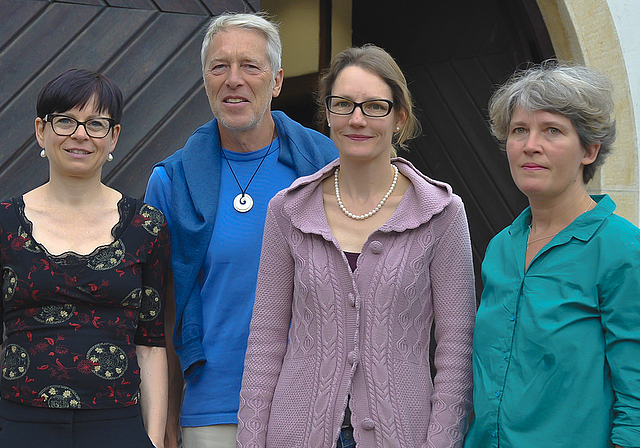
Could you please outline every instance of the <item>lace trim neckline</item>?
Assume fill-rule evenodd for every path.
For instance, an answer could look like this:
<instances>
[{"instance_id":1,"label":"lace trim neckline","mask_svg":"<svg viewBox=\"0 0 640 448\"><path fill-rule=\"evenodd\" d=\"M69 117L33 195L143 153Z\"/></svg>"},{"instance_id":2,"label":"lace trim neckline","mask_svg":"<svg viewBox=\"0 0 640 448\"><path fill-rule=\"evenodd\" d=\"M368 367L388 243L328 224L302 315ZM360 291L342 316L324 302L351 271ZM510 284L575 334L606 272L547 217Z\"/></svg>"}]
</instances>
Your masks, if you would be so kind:
<instances>
[{"instance_id":1,"label":"lace trim neckline","mask_svg":"<svg viewBox=\"0 0 640 448\"><path fill-rule=\"evenodd\" d=\"M13 201L16 208L16 213L21 224L31 240L52 260L66 264L72 260L76 260L80 262L90 259L94 257L103 250L111 247L117 242L133 217L132 209L135 210L135 199L122 194L122 198L118 201L117 206L119 214L119 221L111 228L111 233L113 240L111 243L100 245L88 254L80 254L73 251L66 251L60 254L51 254L44 245L38 242L32 235L33 227L33 223L26 217L25 210L25 204L22 196L14 199Z\"/></svg>"}]
</instances>

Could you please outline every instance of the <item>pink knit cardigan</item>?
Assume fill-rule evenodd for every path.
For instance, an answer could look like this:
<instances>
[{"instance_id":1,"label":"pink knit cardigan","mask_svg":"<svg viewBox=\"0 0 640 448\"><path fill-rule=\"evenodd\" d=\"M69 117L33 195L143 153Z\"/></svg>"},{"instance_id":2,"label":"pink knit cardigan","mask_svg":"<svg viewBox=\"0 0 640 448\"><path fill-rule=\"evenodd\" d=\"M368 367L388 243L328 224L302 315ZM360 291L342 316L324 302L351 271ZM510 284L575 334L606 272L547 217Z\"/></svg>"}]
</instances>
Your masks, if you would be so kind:
<instances>
[{"instance_id":1,"label":"pink knit cardigan","mask_svg":"<svg viewBox=\"0 0 640 448\"><path fill-rule=\"evenodd\" d=\"M462 447L471 405L472 377L471 356L475 309L474 279L470 241L464 206L448 185L426 178L406 160L397 158L392 161L412 183L392 217L365 241L354 273L329 228L323 208L321 180L332 174L339 161L333 162L314 175L299 179L288 189L279 193L270 203L266 223L257 290L245 364L239 413L238 447L295 448L327 448L335 446L349 395L352 414L351 420L358 448L423 447ZM436 378L431 381L429 357L430 329L434 320L437 348L435 356Z\"/></svg>"}]
</instances>

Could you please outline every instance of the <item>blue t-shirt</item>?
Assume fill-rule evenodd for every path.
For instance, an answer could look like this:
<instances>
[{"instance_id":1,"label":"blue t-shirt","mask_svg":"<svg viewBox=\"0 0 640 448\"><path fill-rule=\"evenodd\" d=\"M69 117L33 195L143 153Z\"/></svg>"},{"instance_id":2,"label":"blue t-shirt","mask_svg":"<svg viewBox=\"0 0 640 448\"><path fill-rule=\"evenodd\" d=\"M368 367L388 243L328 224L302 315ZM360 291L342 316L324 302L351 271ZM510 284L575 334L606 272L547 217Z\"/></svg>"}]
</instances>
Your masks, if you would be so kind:
<instances>
[{"instance_id":1,"label":"blue t-shirt","mask_svg":"<svg viewBox=\"0 0 640 448\"><path fill-rule=\"evenodd\" d=\"M278 191L287 187L296 179L295 170L277 161L280 145L278 137L270 146L246 154L224 150L229 163L222 159L219 201L214 229L200 275L203 318L203 345L207 361L200 374L187 381L181 419L181 426L203 426L217 424L237 423L240 390L247 342L255 292L264 225L268 203ZM242 191L238 184L245 189L267 151L267 156L252 180L246 192L253 200L253 207L246 213L237 212L233 206L234 198ZM163 190L170 191L171 182L164 170L156 168L153 173L160 176ZM169 198L169 194L154 195L154 197ZM169 204L157 204L162 209L168 209ZM171 228L171 218L168 213L167 220ZM230 163L237 181L229 168Z\"/></svg>"}]
</instances>

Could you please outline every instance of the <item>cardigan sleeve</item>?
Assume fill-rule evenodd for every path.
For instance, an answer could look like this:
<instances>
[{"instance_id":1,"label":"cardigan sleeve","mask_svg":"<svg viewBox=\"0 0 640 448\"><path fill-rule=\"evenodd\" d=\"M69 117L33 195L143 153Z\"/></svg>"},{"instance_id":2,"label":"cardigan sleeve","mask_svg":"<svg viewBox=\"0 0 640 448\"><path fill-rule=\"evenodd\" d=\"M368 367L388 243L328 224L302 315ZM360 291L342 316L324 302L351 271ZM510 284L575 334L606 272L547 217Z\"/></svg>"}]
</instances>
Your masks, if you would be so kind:
<instances>
[{"instance_id":1,"label":"cardigan sleeve","mask_svg":"<svg viewBox=\"0 0 640 448\"><path fill-rule=\"evenodd\" d=\"M285 234L279 226L274 207L274 199L269 206L266 219L256 294L245 361L239 408L237 446L265 447L266 436L272 400L283 362L287 346L288 332L291 320L294 270L295 266Z\"/></svg>"},{"instance_id":2,"label":"cardigan sleeve","mask_svg":"<svg viewBox=\"0 0 640 448\"><path fill-rule=\"evenodd\" d=\"M434 391L431 401L432 410L429 424L428 447L440 448L451 447L461 447L468 427L468 418L471 407L472 381L472 343L475 318L475 297L473 264L469 232L465 211L460 199L455 196L453 201L443 212L444 216L437 218L443 220L444 232L439 236L430 268L434 314L436 347L435 358L436 375L434 381Z\"/></svg>"}]
</instances>

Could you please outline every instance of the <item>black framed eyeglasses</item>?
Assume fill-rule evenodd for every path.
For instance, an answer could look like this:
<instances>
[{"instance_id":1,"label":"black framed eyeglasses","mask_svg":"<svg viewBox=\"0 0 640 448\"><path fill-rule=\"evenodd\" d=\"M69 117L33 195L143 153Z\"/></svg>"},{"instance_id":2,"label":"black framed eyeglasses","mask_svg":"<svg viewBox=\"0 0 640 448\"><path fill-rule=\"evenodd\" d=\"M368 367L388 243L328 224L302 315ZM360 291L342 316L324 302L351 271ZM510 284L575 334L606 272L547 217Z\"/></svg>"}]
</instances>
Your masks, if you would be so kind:
<instances>
[{"instance_id":1,"label":"black framed eyeglasses","mask_svg":"<svg viewBox=\"0 0 640 448\"><path fill-rule=\"evenodd\" d=\"M70 136L74 134L80 125L84 126L85 131L89 137L96 138L105 138L109 132L116 124L114 119L103 117L93 118L83 122L76 120L75 118L59 114L47 114L44 119L45 122L51 123L54 133L60 136Z\"/></svg>"},{"instance_id":2,"label":"black framed eyeglasses","mask_svg":"<svg viewBox=\"0 0 640 448\"><path fill-rule=\"evenodd\" d=\"M359 103L343 97L332 95L326 97L325 102L328 111L337 115L349 115L353 113L356 107L359 107L365 116L379 118L384 117L390 114L393 108L394 104L392 101L384 99L376 99L364 101Z\"/></svg>"}]
</instances>

